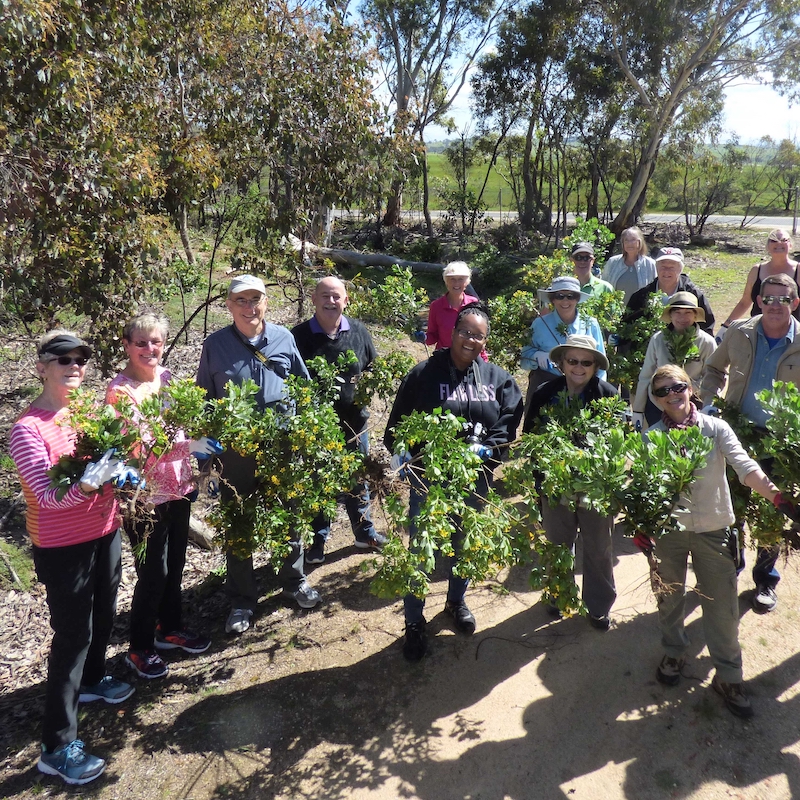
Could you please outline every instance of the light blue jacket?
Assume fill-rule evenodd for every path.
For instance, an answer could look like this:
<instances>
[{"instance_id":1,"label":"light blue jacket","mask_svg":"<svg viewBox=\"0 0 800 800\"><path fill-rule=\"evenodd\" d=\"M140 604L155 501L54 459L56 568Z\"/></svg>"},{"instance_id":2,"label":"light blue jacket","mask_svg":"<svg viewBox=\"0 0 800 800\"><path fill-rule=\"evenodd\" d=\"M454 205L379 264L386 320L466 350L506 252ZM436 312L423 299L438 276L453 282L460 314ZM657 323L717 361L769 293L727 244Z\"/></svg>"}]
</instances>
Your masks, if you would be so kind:
<instances>
[{"instance_id":1,"label":"light blue jacket","mask_svg":"<svg viewBox=\"0 0 800 800\"><path fill-rule=\"evenodd\" d=\"M562 321L557 312L553 312L535 319L531 326L531 344L522 348L521 355L521 367L526 370L538 369L538 365L535 355L537 351L549 352L553 347L566 342L566 336L560 333L556 328ZM575 321L566 327L568 335L578 334L591 336L598 343L598 350L605 355L606 351L602 333L597 320L593 317L586 318L581 315L579 309ZM602 381L606 379L606 370L598 370L597 375ZM553 364L549 371L556 375L562 374Z\"/></svg>"}]
</instances>

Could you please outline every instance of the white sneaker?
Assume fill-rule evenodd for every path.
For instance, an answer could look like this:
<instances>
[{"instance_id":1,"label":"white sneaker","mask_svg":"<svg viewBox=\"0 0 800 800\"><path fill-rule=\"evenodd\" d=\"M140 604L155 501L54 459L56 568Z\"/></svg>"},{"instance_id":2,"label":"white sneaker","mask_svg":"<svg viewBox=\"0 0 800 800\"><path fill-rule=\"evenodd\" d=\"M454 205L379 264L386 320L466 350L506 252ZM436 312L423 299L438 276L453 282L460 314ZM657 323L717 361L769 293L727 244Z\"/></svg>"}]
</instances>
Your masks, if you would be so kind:
<instances>
[{"instance_id":1,"label":"white sneaker","mask_svg":"<svg viewBox=\"0 0 800 800\"><path fill-rule=\"evenodd\" d=\"M234 608L230 612L226 621L225 629L226 633L232 633L241 634L247 631L250 627L253 611L249 609Z\"/></svg>"}]
</instances>

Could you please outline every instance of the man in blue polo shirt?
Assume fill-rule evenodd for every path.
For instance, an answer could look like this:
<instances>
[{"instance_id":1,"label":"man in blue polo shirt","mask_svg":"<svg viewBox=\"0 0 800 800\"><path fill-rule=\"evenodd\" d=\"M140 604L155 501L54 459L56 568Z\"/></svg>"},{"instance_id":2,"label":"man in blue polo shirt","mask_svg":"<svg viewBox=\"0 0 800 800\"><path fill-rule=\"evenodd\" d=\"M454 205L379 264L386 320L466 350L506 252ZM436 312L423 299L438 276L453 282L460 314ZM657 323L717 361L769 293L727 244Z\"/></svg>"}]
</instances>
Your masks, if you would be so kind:
<instances>
[{"instance_id":1,"label":"man in blue polo shirt","mask_svg":"<svg viewBox=\"0 0 800 800\"><path fill-rule=\"evenodd\" d=\"M800 387L800 323L791 315L800 303L798 299L798 286L792 278L783 273L766 278L762 283L758 303L763 313L748 320L733 323L726 332L719 347L706 362L701 388L703 402L708 404L719 394L727 381L726 400L738 406L747 418L760 428L766 428L767 413L755 397L760 390L772 388L774 380L794 383ZM781 577L775 567L780 549L776 546L758 548L756 562L752 572L756 588L752 601L754 612L765 613L774 610L777 604L776 586ZM760 466L769 474L770 463L766 462Z\"/></svg>"},{"instance_id":2,"label":"man in blue polo shirt","mask_svg":"<svg viewBox=\"0 0 800 800\"><path fill-rule=\"evenodd\" d=\"M208 336L203 345L196 381L210 399L225 397L228 381L239 384L248 379L254 380L259 389L256 399L259 409L278 407L284 399L284 381L290 375L310 377L289 330L265 321L267 303L264 282L256 276L245 275L234 278L230 283L226 305L233 319L232 324ZM241 634L249 628L258 598L252 556L242 558L228 551L226 555L227 569L226 590L230 597L231 607L226 623L226 633ZM303 608L312 608L320 602L320 595L306 581L303 566L303 548L298 535L293 535L289 554L279 569L278 576L285 597ZM257 490L254 458L240 455L230 448L221 455L223 481L220 488L223 499L233 497L235 492L245 496Z\"/></svg>"}]
</instances>

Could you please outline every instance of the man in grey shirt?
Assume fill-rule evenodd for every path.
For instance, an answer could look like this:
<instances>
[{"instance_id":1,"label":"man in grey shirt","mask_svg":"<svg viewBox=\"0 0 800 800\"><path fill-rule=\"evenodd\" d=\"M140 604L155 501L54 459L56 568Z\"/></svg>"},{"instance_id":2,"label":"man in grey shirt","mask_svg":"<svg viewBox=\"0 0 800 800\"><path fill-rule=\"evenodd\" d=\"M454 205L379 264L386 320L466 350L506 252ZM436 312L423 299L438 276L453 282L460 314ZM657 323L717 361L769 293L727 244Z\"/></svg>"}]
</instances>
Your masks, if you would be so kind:
<instances>
[{"instance_id":1,"label":"man in grey shirt","mask_svg":"<svg viewBox=\"0 0 800 800\"><path fill-rule=\"evenodd\" d=\"M291 334L287 329L264 321L267 303L264 283L259 277L245 275L233 279L230 284L226 304L233 318L233 324L208 336L204 343L196 380L210 399L224 398L228 381L240 384L249 378L260 388L256 400L260 409L279 406L284 399L284 382L289 375L310 377ZM231 609L226 622L226 632L240 634L248 629L258 600L252 556L241 558L228 551L226 590L231 599ZM292 536L289 554L277 574L285 596L304 608L312 608L320 602L320 594L306 582L303 565L303 547L297 536ZM230 499L235 493L246 495L256 490L255 460L228 449L221 456L223 481L221 487L222 499Z\"/></svg>"}]
</instances>

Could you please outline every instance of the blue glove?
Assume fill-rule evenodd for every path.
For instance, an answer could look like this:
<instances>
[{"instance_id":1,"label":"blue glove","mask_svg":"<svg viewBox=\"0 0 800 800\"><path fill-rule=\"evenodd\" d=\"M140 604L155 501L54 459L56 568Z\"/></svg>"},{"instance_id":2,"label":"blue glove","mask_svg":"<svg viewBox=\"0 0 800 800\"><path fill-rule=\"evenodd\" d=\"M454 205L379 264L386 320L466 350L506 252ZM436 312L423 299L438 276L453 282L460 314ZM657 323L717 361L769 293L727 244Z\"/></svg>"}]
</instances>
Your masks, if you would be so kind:
<instances>
[{"instance_id":1,"label":"blue glove","mask_svg":"<svg viewBox=\"0 0 800 800\"><path fill-rule=\"evenodd\" d=\"M216 440L202 435L199 440L189 440L189 452L199 460L203 460L207 459L211 456L221 454L225 448Z\"/></svg>"},{"instance_id":2,"label":"blue glove","mask_svg":"<svg viewBox=\"0 0 800 800\"><path fill-rule=\"evenodd\" d=\"M425 343L426 337L426 332L423 330L417 330L413 332L411 337L413 341L421 343Z\"/></svg>"},{"instance_id":3,"label":"blue glove","mask_svg":"<svg viewBox=\"0 0 800 800\"><path fill-rule=\"evenodd\" d=\"M485 461L491 458L493 453L492 449L485 446L485 445L478 443L472 443L469 447L470 451L476 454L484 461Z\"/></svg>"},{"instance_id":4,"label":"blue glove","mask_svg":"<svg viewBox=\"0 0 800 800\"><path fill-rule=\"evenodd\" d=\"M210 499L215 499L219 497L220 493L219 486L217 481L213 479L209 479L207 485L207 494Z\"/></svg>"},{"instance_id":5,"label":"blue glove","mask_svg":"<svg viewBox=\"0 0 800 800\"><path fill-rule=\"evenodd\" d=\"M710 403L701 409L701 413L709 416L716 417L720 417L720 409Z\"/></svg>"},{"instance_id":6,"label":"blue glove","mask_svg":"<svg viewBox=\"0 0 800 800\"><path fill-rule=\"evenodd\" d=\"M715 341L718 346L722 343L725 333L728 329L728 325L722 324L719 329L715 337Z\"/></svg>"},{"instance_id":7,"label":"blue glove","mask_svg":"<svg viewBox=\"0 0 800 800\"><path fill-rule=\"evenodd\" d=\"M140 477L139 471L135 468L121 464L118 470L114 477L114 486L119 489L123 488L129 482L132 488L139 487L144 489L146 485L146 481Z\"/></svg>"},{"instance_id":8,"label":"blue glove","mask_svg":"<svg viewBox=\"0 0 800 800\"><path fill-rule=\"evenodd\" d=\"M390 462L392 472L396 473L398 478L404 478L408 476L408 471L406 466L411 460L411 454L407 451L403 451L402 453L393 455Z\"/></svg>"},{"instance_id":9,"label":"blue glove","mask_svg":"<svg viewBox=\"0 0 800 800\"><path fill-rule=\"evenodd\" d=\"M608 345L611 347L617 347L619 344L619 336L613 333L608 336Z\"/></svg>"}]
</instances>

